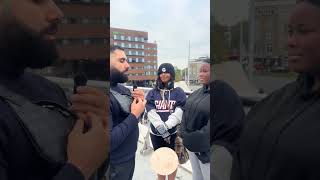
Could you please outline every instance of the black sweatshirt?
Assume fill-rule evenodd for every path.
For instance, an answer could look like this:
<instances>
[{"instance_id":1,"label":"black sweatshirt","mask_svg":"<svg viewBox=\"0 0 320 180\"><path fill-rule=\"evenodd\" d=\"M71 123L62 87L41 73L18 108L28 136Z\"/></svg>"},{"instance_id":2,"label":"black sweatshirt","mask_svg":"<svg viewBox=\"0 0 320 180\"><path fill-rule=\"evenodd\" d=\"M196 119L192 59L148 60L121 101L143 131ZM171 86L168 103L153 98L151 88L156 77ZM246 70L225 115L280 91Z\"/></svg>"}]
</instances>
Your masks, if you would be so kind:
<instances>
[{"instance_id":1,"label":"black sweatshirt","mask_svg":"<svg viewBox=\"0 0 320 180\"><path fill-rule=\"evenodd\" d=\"M189 150L193 152L202 153L198 158L202 159L204 163L207 163L209 159L210 143L210 95L208 87L204 86L191 94L188 98L185 104L182 119L180 131L181 131L181 136L183 139L183 143L185 147Z\"/></svg>"},{"instance_id":2,"label":"black sweatshirt","mask_svg":"<svg viewBox=\"0 0 320 180\"><path fill-rule=\"evenodd\" d=\"M240 136L241 131L243 127L243 123L244 121L245 115L241 101L234 89L226 83L220 80L216 80L211 83L211 117L213 118L210 131L211 133L210 144L220 145L228 149L232 153L236 147L236 142Z\"/></svg>"},{"instance_id":3,"label":"black sweatshirt","mask_svg":"<svg viewBox=\"0 0 320 180\"><path fill-rule=\"evenodd\" d=\"M27 137L25 132L19 123L16 114L4 100L0 99L0 179L3 180L76 180L84 180L82 173L74 166L70 164L52 164L43 159L35 149ZM45 99L51 101L67 106L67 100L62 89L55 84L40 76L29 73L25 73L20 76L6 76L5 74L1 74L0 79L0 84L25 97L31 100L41 100Z\"/></svg>"},{"instance_id":4,"label":"black sweatshirt","mask_svg":"<svg viewBox=\"0 0 320 180\"><path fill-rule=\"evenodd\" d=\"M235 155L231 180L316 180L320 179L319 167L320 159L320 145L319 141L320 137L320 93L312 90L313 82L313 78L305 75L300 75L297 81L293 82L274 92L255 106L249 113L247 117L245 126L239 142L239 150Z\"/></svg>"}]
</instances>

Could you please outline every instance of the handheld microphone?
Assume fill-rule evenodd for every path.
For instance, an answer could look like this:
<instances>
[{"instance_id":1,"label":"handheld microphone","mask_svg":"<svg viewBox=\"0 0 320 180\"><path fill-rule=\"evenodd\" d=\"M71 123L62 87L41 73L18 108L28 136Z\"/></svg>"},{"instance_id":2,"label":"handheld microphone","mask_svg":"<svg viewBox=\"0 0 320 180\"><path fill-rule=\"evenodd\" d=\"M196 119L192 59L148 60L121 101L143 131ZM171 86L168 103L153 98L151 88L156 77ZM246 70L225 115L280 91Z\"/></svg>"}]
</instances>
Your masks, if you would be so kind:
<instances>
[{"instance_id":1,"label":"handheld microphone","mask_svg":"<svg viewBox=\"0 0 320 180\"><path fill-rule=\"evenodd\" d=\"M136 88L137 90L137 85L134 85L133 88L133 92Z\"/></svg>"},{"instance_id":2,"label":"handheld microphone","mask_svg":"<svg viewBox=\"0 0 320 180\"><path fill-rule=\"evenodd\" d=\"M77 92L77 87L82 86L86 86L87 82L87 78L85 74L83 73L79 73L75 75L74 80L74 86L73 93L76 94Z\"/></svg>"}]
</instances>

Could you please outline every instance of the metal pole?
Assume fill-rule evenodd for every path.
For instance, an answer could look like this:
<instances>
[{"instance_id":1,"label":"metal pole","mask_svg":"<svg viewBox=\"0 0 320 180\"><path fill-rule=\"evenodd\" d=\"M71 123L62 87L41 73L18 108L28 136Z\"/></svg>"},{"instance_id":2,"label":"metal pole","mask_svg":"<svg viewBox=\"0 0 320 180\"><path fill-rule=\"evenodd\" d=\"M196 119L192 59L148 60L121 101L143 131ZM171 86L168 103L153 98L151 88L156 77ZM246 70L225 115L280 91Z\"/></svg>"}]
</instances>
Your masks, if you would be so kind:
<instances>
[{"instance_id":1,"label":"metal pole","mask_svg":"<svg viewBox=\"0 0 320 180\"><path fill-rule=\"evenodd\" d=\"M188 70L187 81L187 85L190 86L190 39L189 41L189 45L188 58Z\"/></svg>"},{"instance_id":2,"label":"metal pole","mask_svg":"<svg viewBox=\"0 0 320 180\"><path fill-rule=\"evenodd\" d=\"M242 63L243 55L243 23L241 19L240 24L240 37L239 52L239 59L240 63Z\"/></svg>"},{"instance_id":3,"label":"metal pole","mask_svg":"<svg viewBox=\"0 0 320 180\"><path fill-rule=\"evenodd\" d=\"M249 19L250 25L250 29L249 34L250 32L249 39L249 55L248 72L249 80L252 80L253 72L255 48L255 0L250 0L249 9L250 7Z\"/></svg>"}]
</instances>

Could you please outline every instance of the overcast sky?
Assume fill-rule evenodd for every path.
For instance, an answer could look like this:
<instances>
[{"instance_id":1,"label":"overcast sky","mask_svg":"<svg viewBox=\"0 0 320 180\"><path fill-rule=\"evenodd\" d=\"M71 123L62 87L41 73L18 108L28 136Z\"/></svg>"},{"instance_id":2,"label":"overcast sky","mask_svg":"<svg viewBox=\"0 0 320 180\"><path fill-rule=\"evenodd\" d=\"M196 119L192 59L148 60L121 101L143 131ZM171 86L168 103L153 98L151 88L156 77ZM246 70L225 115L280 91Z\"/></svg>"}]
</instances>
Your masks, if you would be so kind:
<instances>
[{"instance_id":1,"label":"overcast sky","mask_svg":"<svg viewBox=\"0 0 320 180\"><path fill-rule=\"evenodd\" d=\"M148 31L149 42L157 41L158 47L158 55L159 65L165 62L169 62L180 68L183 68L187 66L189 40L190 40L191 48L190 54L191 58L197 58L201 56L210 56L210 0L110 0L111 5L110 20L111 27L145 31Z\"/></svg>"}]
</instances>

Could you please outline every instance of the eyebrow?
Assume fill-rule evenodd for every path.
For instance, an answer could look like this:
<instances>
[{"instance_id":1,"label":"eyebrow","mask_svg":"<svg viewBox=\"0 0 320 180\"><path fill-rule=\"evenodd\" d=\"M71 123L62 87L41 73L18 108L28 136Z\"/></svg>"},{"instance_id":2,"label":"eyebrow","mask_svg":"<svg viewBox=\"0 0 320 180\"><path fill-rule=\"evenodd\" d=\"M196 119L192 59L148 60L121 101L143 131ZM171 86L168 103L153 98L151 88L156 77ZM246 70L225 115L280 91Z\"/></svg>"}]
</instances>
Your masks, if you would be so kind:
<instances>
[{"instance_id":1,"label":"eyebrow","mask_svg":"<svg viewBox=\"0 0 320 180\"><path fill-rule=\"evenodd\" d=\"M119 60L127 61L127 58L119 58Z\"/></svg>"}]
</instances>

